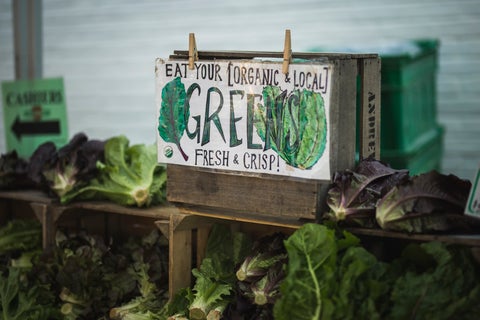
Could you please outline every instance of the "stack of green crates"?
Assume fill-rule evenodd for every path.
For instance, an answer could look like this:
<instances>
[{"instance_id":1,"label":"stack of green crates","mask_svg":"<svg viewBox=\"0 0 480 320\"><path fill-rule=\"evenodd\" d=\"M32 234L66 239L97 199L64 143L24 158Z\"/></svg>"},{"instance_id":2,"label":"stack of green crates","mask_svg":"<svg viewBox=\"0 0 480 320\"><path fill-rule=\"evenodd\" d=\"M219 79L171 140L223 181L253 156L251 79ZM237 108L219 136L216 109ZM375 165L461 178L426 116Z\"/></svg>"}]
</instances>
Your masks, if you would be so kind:
<instances>
[{"instance_id":1,"label":"stack of green crates","mask_svg":"<svg viewBox=\"0 0 480 320\"><path fill-rule=\"evenodd\" d=\"M309 50L315 52L367 52L378 53L381 59L381 145L380 156L382 161L397 169L408 169L412 175L434 170L440 170L443 150L443 127L437 123L437 104L436 97L439 41L434 39L393 42L380 45L339 48L316 48Z\"/></svg>"},{"instance_id":2,"label":"stack of green crates","mask_svg":"<svg viewBox=\"0 0 480 320\"><path fill-rule=\"evenodd\" d=\"M437 109L436 92L439 42L435 40L416 40L409 43L415 50L408 52L398 52L380 53L381 63L381 160L388 163L393 167L399 169L408 168L411 174L417 174L435 169L440 170L443 150L443 127L437 123Z\"/></svg>"}]
</instances>

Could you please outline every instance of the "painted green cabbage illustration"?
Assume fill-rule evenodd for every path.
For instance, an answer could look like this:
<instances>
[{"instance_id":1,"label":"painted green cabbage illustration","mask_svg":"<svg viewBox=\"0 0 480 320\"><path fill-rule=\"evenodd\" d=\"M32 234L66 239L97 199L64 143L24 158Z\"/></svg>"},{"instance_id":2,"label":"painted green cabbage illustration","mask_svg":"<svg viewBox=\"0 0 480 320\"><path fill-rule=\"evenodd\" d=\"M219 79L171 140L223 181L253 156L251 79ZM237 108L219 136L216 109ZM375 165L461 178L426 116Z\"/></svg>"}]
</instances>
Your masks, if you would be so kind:
<instances>
[{"instance_id":1,"label":"painted green cabbage illustration","mask_svg":"<svg viewBox=\"0 0 480 320\"><path fill-rule=\"evenodd\" d=\"M289 95L286 90L282 91L279 87L273 86L266 86L263 90L263 105L259 103L254 113L255 129L264 143L264 150L272 149L288 164L294 167L302 169L309 169L315 165L324 153L326 144L327 128L326 115L323 98L320 93L306 90L293 90Z\"/></svg>"},{"instance_id":2,"label":"painted green cabbage illustration","mask_svg":"<svg viewBox=\"0 0 480 320\"><path fill-rule=\"evenodd\" d=\"M175 144L186 161L188 160L188 156L181 147L180 141L185 131L189 115L189 111L188 107L185 103L186 95L185 87L180 78L177 77L166 84L162 90L162 99L159 120L158 131L161 138L166 142L170 142Z\"/></svg>"}]
</instances>

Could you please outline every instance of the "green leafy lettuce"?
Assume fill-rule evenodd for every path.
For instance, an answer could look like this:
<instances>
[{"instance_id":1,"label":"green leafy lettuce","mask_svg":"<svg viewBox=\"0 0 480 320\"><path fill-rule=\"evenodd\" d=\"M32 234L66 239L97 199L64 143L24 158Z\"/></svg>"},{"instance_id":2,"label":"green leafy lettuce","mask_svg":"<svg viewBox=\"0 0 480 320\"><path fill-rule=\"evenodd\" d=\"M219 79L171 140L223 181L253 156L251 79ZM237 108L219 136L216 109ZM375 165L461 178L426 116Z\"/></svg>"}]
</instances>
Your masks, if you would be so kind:
<instances>
[{"instance_id":1,"label":"green leafy lettuce","mask_svg":"<svg viewBox=\"0 0 480 320\"><path fill-rule=\"evenodd\" d=\"M421 244L411 244L403 251L402 256L395 261L394 265L399 275L395 279L391 293L391 300L389 304L389 314L384 318L393 320L402 319L433 319L437 320L450 319L477 319L480 312L480 274L478 270L478 263L473 259L470 248L443 244L439 242L428 242Z\"/></svg>"},{"instance_id":2,"label":"green leafy lettuce","mask_svg":"<svg viewBox=\"0 0 480 320\"><path fill-rule=\"evenodd\" d=\"M134 281L139 292L139 294L123 304L110 309L109 314L109 319L116 320L153 320L162 319L163 311L166 300L166 290L163 289L167 283L166 278L168 267L165 262L167 256L161 249L165 249L165 245L160 246L162 237L158 231L154 230L149 234L143 237L141 242L131 240L125 247L125 251L130 253L133 260L131 266L128 267L126 275Z\"/></svg>"},{"instance_id":3,"label":"green leafy lettuce","mask_svg":"<svg viewBox=\"0 0 480 320\"><path fill-rule=\"evenodd\" d=\"M165 201L166 183L166 167L157 163L157 150L155 144L148 145L144 144L129 145L129 141L124 135L119 135L108 139L105 143L105 155L104 153L105 162L96 162L100 172L97 177L89 181L88 185L73 193L70 193L61 198L61 203L67 203L74 199L90 200L95 199L106 199L119 204L129 206L136 206L141 207Z\"/></svg>"},{"instance_id":4,"label":"green leafy lettuce","mask_svg":"<svg viewBox=\"0 0 480 320\"><path fill-rule=\"evenodd\" d=\"M7 275L0 275L0 320L49 320L62 319L53 305L42 303L42 294L38 287L31 287L22 280L24 278L20 269L10 267Z\"/></svg>"},{"instance_id":5,"label":"green leafy lettuce","mask_svg":"<svg viewBox=\"0 0 480 320\"><path fill-rule=\"evenodd\" d=\"M226 225L215 224L212 229L208 238L205 256L200 266L192 270L195 279L195 283L192 290L185 290L181 292L181 297L178 296L174 299L175 305L170 304L166 306L173 318L187 317L192 320L205 319L220 319L227 306L234 300L234 291L236 279L235 274L235 268L245 257L251 245L251 241L244 233L238 232L232 232Z\"/></svg>"},{"instance_id":6,"label":"green leafy lettuce","mask_svg":"<svg viewBox=\"0 0 480 320\"><path fill-rule=\"evenodd\" d=\"M35 250L42 247L42 226L38 220L30 219L13 219L0 229L0 255L4 255L11 252L18 251L24 251Z\"/></svg>"},{"instance_id":7,"label":"green leafy lettuce","mask_svg":"<svg viewBox=\"0 0 480 320\"><path fill-rule=\"evenodd\" d=\"M387 268L365 249L358 246L358 239L346 231L338 236L335 231L319 224L308 223L304 225L290 236L285 243L288 254L288 263L285 278L280 286L281 296L274 306L274 317L279 320L296 319L305 320L365 318L372 319L381 319L381 300L388 296L388 283L385 279Z\"/></svg>"},{"instance_id":8,"label":"green leafy lettuce","mask_svg":"<svg viewBox=\"0 0 480 320\"><path fill-rule=\"evenodd\" d=\"M263 91L263 96L264 104L259 104L254 113L254 124L259 135L265 144L264 149L272 149L288 164L294 167L304 169L308 169L315 165L322 155L325 149L326 144L327 128L326 115L323 98L320 93L306 90L295 90L288 94L286 90L282 91L279 87L271 86L266 86Z\"/></svg>"},{"instance_id":9,"label":"green leafy lettuce","mask_svg":"<svg viewBox=\"0 0 480 320\"><path fill-rule=\"evenodd\" d=\"M33 284L28 280L33 266L33 261L39 257L42 253L42 228L39 221L32 219L13 219L0 229L0 320L50 320L61 319L60 314L54 305L55 297L47 290Z\"/></svg>"},{"instance_id":10,"label":"green leafy lettuce","mask_svg":"<svg viewBox=\"0 0 480 320\"><path fill-rule=\"evenodd\" d=\"M337 260L337 251L338 249L334 233L320 225L310 224L305 224L290 237L285 243L289 260L286 277L281 285L281 292L285 295L278 300L274 308L274 314L276 319L297 319L301 320L306 319L316 320L320 319L325 308L331 308L331 306L326 306L324 302L329 293L326 289L333 287L335 271Z\"/></svg>"}]
</instances>

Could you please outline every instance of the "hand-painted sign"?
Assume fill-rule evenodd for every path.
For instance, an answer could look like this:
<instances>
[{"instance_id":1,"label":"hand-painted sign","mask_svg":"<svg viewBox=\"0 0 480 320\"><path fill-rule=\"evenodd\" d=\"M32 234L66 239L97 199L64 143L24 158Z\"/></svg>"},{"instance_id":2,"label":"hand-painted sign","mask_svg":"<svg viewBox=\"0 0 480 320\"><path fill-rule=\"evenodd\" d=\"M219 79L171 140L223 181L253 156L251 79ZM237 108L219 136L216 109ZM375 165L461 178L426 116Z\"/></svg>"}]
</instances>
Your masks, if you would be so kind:
<instances>
[{"instance_id":1,"label":"hand-painted sign","mask_svg":"<svg viewBox=\"0 0 480 320\"><path fill-rule=\"evenodd\" d=\"M187 60L156 60L156 98L158 125L158 162L206 168L230 170L252 173L262 173L312 179L330 179L329 154L329 132L330 86L333 70L333 64L310 62L290 64L289 74L282 74L282 63L252 60L215 61L197 61L193 70L189 69Z\"/></svg>"},{"instance_id":2,"label":"hand-painted sign","mask_svg":"<svg viewBox=\"0 0 480 320\"><path fill-rule=\"evenodd\" d=\"M480 218L480 168L479 168L473 181L472 186L470 193L465 210L465 214L479 218Z\"/></svg>"},{"instance_id":3,"label":"hand-painted sign","mask_svg":"<svg viewBox=\"0 0 480 320\"><path fill-rule=\"evenodd\" d=\"M47 141L53 141L57 146L61 146L68 142L65 97L63 83L63 79L59 78L52 79L30 80L22 80L2 83L4 121L6 136L7 151L16 150L19 155L23 157L29 157L36 148L41 144Z\"/></svg>"}]
</instances>

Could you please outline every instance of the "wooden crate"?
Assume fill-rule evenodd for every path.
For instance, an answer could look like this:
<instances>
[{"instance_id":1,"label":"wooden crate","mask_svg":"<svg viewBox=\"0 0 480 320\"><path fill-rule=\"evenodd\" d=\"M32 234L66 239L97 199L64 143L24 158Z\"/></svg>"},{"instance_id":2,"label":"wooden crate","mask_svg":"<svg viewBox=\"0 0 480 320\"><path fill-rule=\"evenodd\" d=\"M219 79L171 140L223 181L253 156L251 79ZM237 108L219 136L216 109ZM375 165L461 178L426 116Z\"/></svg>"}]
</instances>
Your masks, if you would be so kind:
<instances>
[{"instance_id":1,"label":"wooden crate","mask_svg":"<svg viewBox=\"0 0 480 320\"><path fill-rule=\"evenodd\" d=\"M167 171L168 175L167 196L169 201L178 204L207 207L221 214L237 215L250 214L256 215L258 219L269 217L315 220L325 209L325 199L331 179L318 180L295 178L262 174L253 174L172 164L168 164ZM380 60L376 54L327 54L293 53L293 58L323 60L333 64L335 72L331 86L331 107L329 116L330 148L330 170L332 174L337 171L354 168L357 152L362 159L370 156L379 159L380 133ZM198 51L199 59L250 59L260 57L281 57L283 53L267 52L206 52ZM175 51L171 58L178 59L188 59L188 51ZM361 103L359 127L357 129L357 98ZM356 87L360 82L360 88Z\"/></svg>"}]
</instances>

